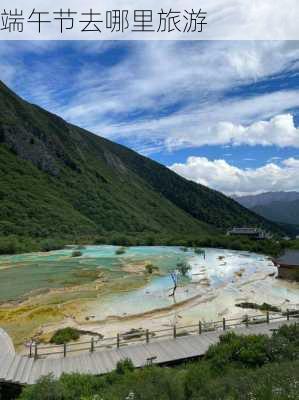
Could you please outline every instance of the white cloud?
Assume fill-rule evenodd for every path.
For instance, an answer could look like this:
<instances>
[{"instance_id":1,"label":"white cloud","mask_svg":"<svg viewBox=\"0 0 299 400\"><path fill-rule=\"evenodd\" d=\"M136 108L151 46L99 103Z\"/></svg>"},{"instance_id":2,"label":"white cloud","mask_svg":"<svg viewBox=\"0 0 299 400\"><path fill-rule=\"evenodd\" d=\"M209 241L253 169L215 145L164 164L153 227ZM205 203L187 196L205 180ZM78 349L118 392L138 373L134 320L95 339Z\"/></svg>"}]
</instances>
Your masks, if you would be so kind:
<instances>
[{"instance_id":1,"label":"white cloud","mask_svg":"<svg viewBox=\"0 0 299 400\"><path fill-rule=\"evenodd\" d=\"M251 97L250 99L239 99L220 101L214 104L210 103L205 104L199 109L181 111L159 118L149 118L137 121L106 125L100 123L95 130L114 139L121 137L128 139L134 139L135 143L148 143L155 153L155 144L159 148L164 147L171 151L182 148L210 145L236 146L241 145L275 145L279 147L284 147L288 146L299 147L299 130L295 125L293 117L290 113L279 114L291 108L299 106L299 91L283 91L269 94Z\"/></svg>"},{"instance_id":2,"label":"white cloud","mask_svg":"<svg viewBox=\"0 0 299 400\"><path fill-rule=\"evenodd\" d=\"M133 112L143 110L152 110L153 105L160 109L170 106L179 101L185 104L196 104L200 105L217 101L222 92L236 86L250 84L283 71L291 66L299 57L299 43L277 42L212 42L204 43L184 42L143 42L130 44L130 53L126 59L104 71L99 71L97 66L83 63L77 80L79 92L78 97L70 101L64 113L71 118L82 118L86 109L88 117L102 116L116 110L120 112ZM95 99L102 106L96 108L94 104Z\"/></svg>"},{"instance_id":3,"label":"white cloud","mask_svg":"<svg viewBox=\"0 0 299 400\"><path fill-rule=\"evenodd\" d=\"M150 148L153 153L164 145L168 150L210 144L227 144L237 135L242 140L241 130L248 132L248 127L258 121L266 121L299 106L299 91L278 89L268 93L266 88L262 93L245 98L243 93L226 98L224 94L228 91L268 79L272 80L274 75L287 72L290 77L295 73L294 69L299 56L299 47L297 42L222 42L210 43L143 42L130 45L130 55L124 60L106 70L98 71L95 66L84 64L81 73L77 78L78 86L77 95L73 98L60 110L67 119L99 134L114 139L124 138L136 148ZM131 114L138 115L134 118L126 118ZM259 129L258 125L250 128ZM174 107L177 111L170 111Z\"/></svg>"},{"instance_id":4,"label":"white cloud","mask_svg":"<svg viewBox=\"0 0 299 400\"><path fill-rule=\"evenodd\" d=\"M113 140L124 139L128 145L147 154L154 153L162 149L174 150L180 148L207 145L241 144L251 142L271 144L274 140L270 129L276 126L275 144L280 146L297 143L295 127L290 117L286 116L291 110L299 106L299 90L286 90L277 84L275 91L272 84L278 74L287 74L284 84L297 72L299 53L298 42L172 42L133 42L116 45L128 48L118 60L105 67L88 56L99 54L112 47L116 46L115 42L96 43L82 42L67 44L74 53L69 51L63 52L64 43L56 43L50 46L50 50L61 46L62 50L52 58L48 57L46 62L34 60L30 65L23 63L23 54L46 52L47 42L0 43L0 73L8 83L13 82L13 87L29 100L57 113L71 122ZM257 93L248 94L253 83L263 84L264 88ZM290 129L285 134L283 127L279 128L278 117L285 115L284 127ZM263 128L266 136L257 134ZM76 68L71 67L76 59ZM57 79L57 74L65 78Z\"/></svg>"},{"instance_id":5,"label":"white cloud","mask_svg":"<svg viewBox=\"0 0 299 400\"><path fill-rule=\"evenodd\" d=\"M228 163L224 160L210 160L204 157L189 157L185 164L181 163L177 163L170 166L172 170L188 179L225 193L241 195L254 194L270 191L287 191L298 190L299 186L299 159L291 158L284 160L280 165L273 163L269 163L261 167L253 169L251 168L242 169L234 166Z\"/></svg>"},{"instance_id":6,"label":"white cloud","mask_svg":"<svg viewBox=\"0 0 299 400\"><path fill-rule=\"evenodd\" d=\"M234 145L264 145L262 146L275 145L281 147L285 147L289 146L294 147L299 147L299 129L295 127L293 116L290 114L283 114L274 117L268 121L258 121L248 126L238 125L228 122L224 122L220 123L216 126L215 133L219 140L222 138Z\"/></svg>"}]
</instances>

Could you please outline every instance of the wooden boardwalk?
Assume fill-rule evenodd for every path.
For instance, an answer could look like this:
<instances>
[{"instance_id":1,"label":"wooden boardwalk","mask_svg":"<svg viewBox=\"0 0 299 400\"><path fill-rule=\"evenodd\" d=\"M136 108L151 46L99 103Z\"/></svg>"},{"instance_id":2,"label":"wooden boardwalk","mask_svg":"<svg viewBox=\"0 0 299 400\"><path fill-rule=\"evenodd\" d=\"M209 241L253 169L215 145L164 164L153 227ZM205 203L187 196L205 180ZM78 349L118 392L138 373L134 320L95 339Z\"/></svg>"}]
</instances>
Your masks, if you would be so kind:
<instances>
[{"instance_id":1,"label":"wooden boardwalk","mask_svg":"<svg viewBox=\"0 0 299 400\"><path fill-rule=\"evenodd\" d=\"M65 357L61 355L54 358L49 357L43 358L37 358L15 354L11 348L10 341L2 330L0 336L0 381L17 383L22 384L33 384L41 377L52 373L57 379L64 373L86 373L96 375L100 375L113 371L119 361L127 358L131 359L135 367L142 367L151 363L159 365L181 361L199 357L205 354L211 344L216 344L219 340L219 336L223 333L223 329L211 332L205 332L178 337L158 340L153 340L148 343L143 343L133 344L117 348L77 354ZM294 323L294 320L288 320L282 318L266 323L254 324L247 326L226 327L227 330L246 335L253 334L265 334L269 335L281 326Z\"/></svg>"},{"instance_id":2,"label":"wooden boardwalk","mask_svg":"<svg viewBox=\"0 0 299 400\"><path fill-rule=\"evenodd\" d=\"M10 354L13 356L15 355L15 351L13 343L10 337L4 330L0 328L0 348L1 352L0 355L4 356L2 355Z\"/></svg>"}]
</instances>

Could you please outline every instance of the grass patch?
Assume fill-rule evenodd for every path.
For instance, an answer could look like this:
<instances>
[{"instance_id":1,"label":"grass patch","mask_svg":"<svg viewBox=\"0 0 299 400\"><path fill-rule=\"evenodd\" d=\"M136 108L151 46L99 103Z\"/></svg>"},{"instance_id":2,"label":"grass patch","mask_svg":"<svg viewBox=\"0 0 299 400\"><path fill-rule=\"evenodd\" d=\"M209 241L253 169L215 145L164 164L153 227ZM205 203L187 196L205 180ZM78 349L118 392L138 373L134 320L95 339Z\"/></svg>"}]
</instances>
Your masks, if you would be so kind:
<instances>
[{"instance_id":1,"label":"grass patch","mask_svg":"<svg viewBox=\"0 0 299 400\"><path fill-rule=\"evenodd\" d=\"M80 333L81 332L76 329L71 327L67 327L67 328L60 329L56 331L50 340L50 343L58 345L68 343L73 341L77 341L80 337Z\"/></svg>"}]
</instances>

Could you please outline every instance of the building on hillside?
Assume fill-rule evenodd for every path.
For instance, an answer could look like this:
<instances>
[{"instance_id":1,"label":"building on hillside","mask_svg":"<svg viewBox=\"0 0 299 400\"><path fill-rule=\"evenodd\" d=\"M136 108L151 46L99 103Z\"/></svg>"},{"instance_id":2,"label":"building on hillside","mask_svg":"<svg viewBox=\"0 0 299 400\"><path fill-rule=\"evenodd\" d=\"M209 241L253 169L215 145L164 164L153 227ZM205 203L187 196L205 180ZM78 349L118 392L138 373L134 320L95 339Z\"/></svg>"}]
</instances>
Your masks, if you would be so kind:
<instances>
[{"instance_id":1,"label":"building on hillside","mask_svg":"<svg viewBox=\"0 0 299 400\"><path fill-rule=\"evenodd\" d=\"M299 250L286 250L284 254L276 259L273 260L278 269L278 278L299 281Z\"/></svg>"},{"instance_id":2,"label":"building on hillside","mask_svg":"<svg viewBox=\"0 0 299 400\"><path fill-rule=\"evenodd\" d=\"M245 236L253 239L260 240L265 239L268 237L266 233L262 230L258 228L244 227L235 227L233 228L227 232L227 235L232 236Z\"/></svg>"}]
</instances>

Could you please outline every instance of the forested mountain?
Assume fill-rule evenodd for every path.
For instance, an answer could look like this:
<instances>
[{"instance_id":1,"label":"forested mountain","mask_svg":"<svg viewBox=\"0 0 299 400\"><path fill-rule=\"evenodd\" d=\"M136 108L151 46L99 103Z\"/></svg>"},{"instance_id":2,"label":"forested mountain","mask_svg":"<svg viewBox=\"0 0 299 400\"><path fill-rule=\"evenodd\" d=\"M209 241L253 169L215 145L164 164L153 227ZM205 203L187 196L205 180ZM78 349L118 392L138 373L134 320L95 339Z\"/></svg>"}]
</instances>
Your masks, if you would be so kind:
<instances>
[{"instance_id":1,"label":"forested mountain","mask_svg":"<svg viewBox=\"0 0 299 400\"><path fill-rule=\"evenodd\" d=\"M161 235L176 235L209 233L236 225L258 225L270 230L277 230L276 226L243 207L233 200L217 192L182 178L167 168L125 147L102 138L66 122L61 118L23 100L0 82L0 236L15 235L35 238L64 237L80 238L117 233L137 236L146 234Z\"/></svg>"}]
</instances>

